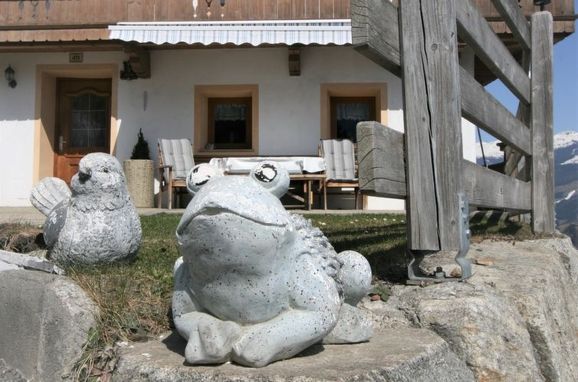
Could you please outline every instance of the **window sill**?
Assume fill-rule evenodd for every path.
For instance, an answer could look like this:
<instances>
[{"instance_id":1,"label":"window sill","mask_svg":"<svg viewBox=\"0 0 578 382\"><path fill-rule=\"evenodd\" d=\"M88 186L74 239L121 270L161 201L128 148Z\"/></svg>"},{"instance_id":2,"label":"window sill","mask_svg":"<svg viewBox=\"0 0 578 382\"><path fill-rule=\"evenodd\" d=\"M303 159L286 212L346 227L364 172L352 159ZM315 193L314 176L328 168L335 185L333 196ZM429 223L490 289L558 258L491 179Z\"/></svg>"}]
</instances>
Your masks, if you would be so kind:
<instances>
[{"instance_id":1,"label":"window sill","mask_svg":"<svg viewBox=\"0 0 578 382\"><path fill-rule=\"evenodd\" d=\"M256 149L221 149L211 150L203 149L199 149L194 154L195 158L208 158L231 157L243 157L258 156L258 153Z\"/></svg>"}]
</instances>

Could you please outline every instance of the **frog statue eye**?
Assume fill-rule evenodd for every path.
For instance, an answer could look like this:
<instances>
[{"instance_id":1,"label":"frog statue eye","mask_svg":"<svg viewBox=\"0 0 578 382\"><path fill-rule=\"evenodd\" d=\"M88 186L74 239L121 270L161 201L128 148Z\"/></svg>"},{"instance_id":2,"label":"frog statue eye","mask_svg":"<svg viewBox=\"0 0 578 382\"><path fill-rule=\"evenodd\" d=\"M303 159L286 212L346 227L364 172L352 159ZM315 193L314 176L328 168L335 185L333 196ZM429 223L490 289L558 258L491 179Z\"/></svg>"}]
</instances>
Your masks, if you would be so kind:
<instances>
[{"instance_id":1,"label":"frog statue eye","mask_svg":"<svg viewBox=\"0 0 578 382\"><path fill-rule=\"evenodd\" d=\"M222 171L206 163L202 163L193 167L187 176L186 181L187 189L189 193L193 195L197 193L201 187L208 183L211 178L217 177L223 175Z\"/></svg>"},{"instance_id":2,"label":"frog statue eye","mask_svg":"<svg viewBox=\"0 0 578 382\"><path fill-rule=\"evenodd\" d=\"M278 198L282 197L287 192L289 185L289 180L290 182L288 171L277 163L273 161L263 161L253 168L250 174L251 178Z\"/></svg>"}]
</instances>

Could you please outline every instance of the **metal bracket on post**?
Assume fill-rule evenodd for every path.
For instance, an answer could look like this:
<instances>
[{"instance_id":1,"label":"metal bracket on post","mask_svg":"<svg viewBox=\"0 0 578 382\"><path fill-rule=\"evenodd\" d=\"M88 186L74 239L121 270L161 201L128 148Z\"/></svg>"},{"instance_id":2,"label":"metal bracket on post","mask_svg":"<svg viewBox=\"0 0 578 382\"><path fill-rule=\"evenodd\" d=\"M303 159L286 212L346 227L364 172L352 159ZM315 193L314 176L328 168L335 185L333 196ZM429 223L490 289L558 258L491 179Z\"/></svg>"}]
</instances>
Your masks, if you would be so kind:
<instances>
[{"instance_id":1,"label":"metal bracket on post","mask_svg":"<svg viewBox=\"0 0 578 382\"><path fill-rule=\"evenodd\" d=\"M413 251L408 249L407 251L411 259L408 265L408 284L420 284L425 282L434 283L453 281L462 281L471 277L472 273L470 260L466 259L466 255L469 251L471 232L469 228L469 203L464 193L457 194L459 198L460 218L459 226L460 240L460 247L458 253L455 258L456 263L461 267L461 277L448 277L442 267L437 267L435 272L431 275L423 275L419 267L419 265L426 255L433 253L432 251Z\"/></svg>"}]
</instances>

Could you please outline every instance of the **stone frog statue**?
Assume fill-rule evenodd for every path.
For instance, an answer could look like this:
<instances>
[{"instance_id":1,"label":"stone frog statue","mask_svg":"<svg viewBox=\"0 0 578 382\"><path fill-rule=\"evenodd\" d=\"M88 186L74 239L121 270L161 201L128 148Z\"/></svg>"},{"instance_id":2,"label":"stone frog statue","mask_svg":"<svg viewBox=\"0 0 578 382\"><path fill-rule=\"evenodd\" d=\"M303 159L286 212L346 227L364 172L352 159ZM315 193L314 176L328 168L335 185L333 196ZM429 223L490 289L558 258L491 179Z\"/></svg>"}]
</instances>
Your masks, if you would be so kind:
<instances>
[{"instance_id":1,"label":"stone frog statue","mask_svg":"<svg viewBox=\"0 0 578 382\"><path fill-rule=\"evenodd\" d=\"M272 362L294 356L315 343L352 343L368 341L372 333L371 323L365 312L355 306L370 289L371 271L367 260L357 252L347 251L337 254L324 235L301 216L288 213L277 198L288 190L289 179L288 172L273 162L263 162L254 169L250 176L223 176L207 165L195 166L187 178L188 189L195 194L177 228L176 234L181 255L174 267L175 288L172 303L174 323L179 334L187 340L185 357L188 364L219 364L230 360L246 366L262 367Z\"/></svg>"}]
</instances>

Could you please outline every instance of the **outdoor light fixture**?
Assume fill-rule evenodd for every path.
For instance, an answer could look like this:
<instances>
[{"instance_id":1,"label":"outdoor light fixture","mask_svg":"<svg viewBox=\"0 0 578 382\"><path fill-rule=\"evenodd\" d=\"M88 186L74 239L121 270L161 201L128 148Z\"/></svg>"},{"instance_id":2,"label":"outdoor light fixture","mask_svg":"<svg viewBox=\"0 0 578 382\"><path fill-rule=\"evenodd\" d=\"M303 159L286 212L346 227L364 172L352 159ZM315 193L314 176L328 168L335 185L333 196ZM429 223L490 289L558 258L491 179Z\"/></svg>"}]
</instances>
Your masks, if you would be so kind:
<instances>
[{"instance_id":1,"label":"outdoor light fixture","mask_svg":"<svg viewBox=\"0 0 578 382\"><path fill-rule=\"evenodd\" d=\"M210 10L213 0L205 0L206 3L208 8L207 15L209 17L211 16L211 12ZM226 3L226 0L220 0L220 5L222 9ZM221 12L221 19L222 17L223 19L224 15L223 9Z\"/></svg>"},{"instance_id":2,"label":"outdoor light fixture","mask_svg":"<svg viewBox=\"0 0 578 382\"><path fill-rule=\"evenodd\" d=\"M543 11L545 6L551 3L551 0L535 0L533 1L535 6L540 6L540 10Z\"/></svg>"},{"instance_id":3,"label":"outdoor light fixture","mask_svg":"<svg viewBox=\"0 0 578 382\"><path fill-rule=\"evenodd\" d=\"M225 0L220 0L221 10L221 18L224 18L224 11L223 11L225 4Z\"/></svg>"},{"instance_id":4,"label":"outdoor light fixture","mask_svg":"<svg viewBox=\"0 0 578 382\"><path fill-rule=\"evenodd\" d=\"M192 0L193 12L194 13L193 17L197 19L197 9L199 0ZM207 16L210 17L211 15L211 10L210 10L212 3L215 0L205 0L205 2L207 6ZM226 0L219 0L219 1L221 8L221 18L224 18L224 13L223 9L226 4Z\"/></svg>"},{"instance_id":5,"label":"outdoor light fixture","mask_svg":"<svg viewBox=\"0 0 578 382\"><path fill-rule=\"evenodd\" d=\"M17 83L15 79L15 72L13 68L9 65L5 70L4 75L5 73L5 79L7 80L9 87L14 88L17 86Z\"/></svg>"},{"instance_id":6,"label":"outdoor light fixture","mask_svg":"<svg viewBox=\"0 0 578 382\"><path fill-rule=\"evenodd\" d=\"M138 76L133 70L131 66L129 61L124 61L123 64L123 69L120 73L120 79L123 80L133 80L138 78Z\"/></svg>"}]
</instances>

